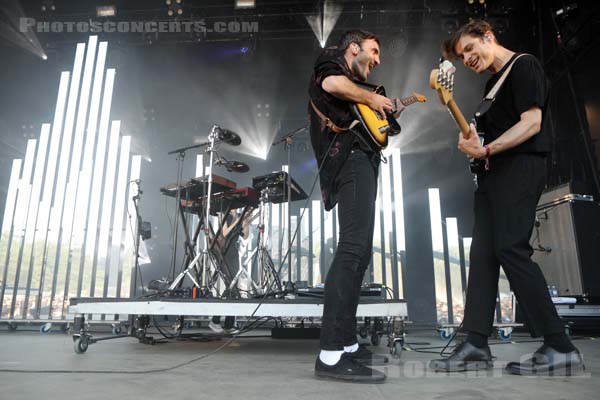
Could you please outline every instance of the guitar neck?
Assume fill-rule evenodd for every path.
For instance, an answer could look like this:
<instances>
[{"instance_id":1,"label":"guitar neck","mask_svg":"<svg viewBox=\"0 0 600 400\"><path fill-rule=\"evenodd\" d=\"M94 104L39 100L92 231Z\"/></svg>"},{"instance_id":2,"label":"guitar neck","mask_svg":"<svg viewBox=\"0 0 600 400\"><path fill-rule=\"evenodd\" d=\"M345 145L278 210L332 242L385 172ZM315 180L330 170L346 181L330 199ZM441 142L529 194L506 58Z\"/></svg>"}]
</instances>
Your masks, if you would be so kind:
<instances>
[{"instance_id":1,"label":"guitar neck","mask_svg":"<svg viewBox=\"0 0 600 400\"><path fill-rule=\"evenodd\" d=\"M447 106L451 114L455 120L461 131L463 138L468 139L470 136L470 130L469 125L466 120L463 114L454 100L453 98L449 100Z\"/></svg>"},{"instance_id":2,"label":"guitar neck","mask_svg":"<svg viewBox=\"0 0 600 400\"><path fill-rule=\"evenodd\" d=\"M416 96L415 95L411 95L400 99L399 101L405 106L407 106L416 103L418 100Z\"/></svg>"}]
</instances>

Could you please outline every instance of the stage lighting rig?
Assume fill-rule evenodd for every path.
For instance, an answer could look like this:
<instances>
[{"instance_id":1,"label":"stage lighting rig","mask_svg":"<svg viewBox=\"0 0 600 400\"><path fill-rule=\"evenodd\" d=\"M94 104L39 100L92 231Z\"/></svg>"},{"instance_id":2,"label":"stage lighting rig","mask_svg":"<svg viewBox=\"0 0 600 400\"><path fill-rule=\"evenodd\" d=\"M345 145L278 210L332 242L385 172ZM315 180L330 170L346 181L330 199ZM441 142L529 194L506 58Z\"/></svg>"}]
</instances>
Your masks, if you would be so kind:
<instances>
[{"instance_id":1,"label":"stage lighting rig","mask_svg":"<svg viewBox=\"0 0 600 400\"><path fill-rule=\"evenodd\" d=\"M165 4L167 5L167 14L169 17L180 16L184 13L183 6L183 0L165 0Z\"/></svg>"},{"instance_id":2,"label":"stage lighting rig","mask_svg":"<svg viewBox=\"0 0 600 400\"><path fill-rule=\"evenodd\" d=\"M101 6L97 6L96 9L96 13L97 17L112 17L116 16L117 12L116 7L115 5L105 5Z\"/></svg>"},{"instance_id":3,"label":"stage lighting rig","mask_svg":"<svg viewBox=\"0 0 600 400\"><path fill-rule=\"evenodd\" d=\"M41 4L40 10L45 13L48 12L52 12L56 11L56 7L54 1L52 0L43 0Z\"/></svg>"},{"instance_id":4,"label":"stage lighting rig","mask_svg":"<svg viewBox=\"0 0 600 400\"><path fill-rule=\"evenodd\" d=\"M235 3L235 9L252 9L256 7L255 0L236 0Z\"/></svg>"}]
</instances>

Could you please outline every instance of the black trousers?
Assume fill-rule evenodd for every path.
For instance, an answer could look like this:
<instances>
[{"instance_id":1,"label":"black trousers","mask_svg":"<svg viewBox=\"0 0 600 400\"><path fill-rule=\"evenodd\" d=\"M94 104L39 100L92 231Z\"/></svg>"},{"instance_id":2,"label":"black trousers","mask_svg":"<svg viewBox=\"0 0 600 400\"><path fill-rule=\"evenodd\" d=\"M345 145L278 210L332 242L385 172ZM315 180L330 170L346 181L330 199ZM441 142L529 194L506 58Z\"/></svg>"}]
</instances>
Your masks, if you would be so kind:
<instances>
[{"instance_id":1,"label":"black trousers","mask_svg":"<svg viewBox=\"0 0 600 400\"><path fill-rule=\"evenodd\" d=\"M320 342L321 350L343 350L344 346L356 344L356 315L363 278L371 260L377 190L378 162L372 161L370 156L361 150L353 149L335 180L335 189L338 194L338 210L339 238L336 252L325 281L324 304Z\"/></svg>"},{"instance_id":2,"label":"black trousers","mask_svg":"<svg viewBox=\"0 0 600 400\"><path fill-rule=\"evenodd\" d=\"M545 183L545 157L534 154L513 154L492 160L491 170L479 178L478 187L475 193L474 206L475 218L470 257L470 267L463 329L486 335L491 334L497 294L500 264L503 269L525 317L525 321L533 337L564 331L564 327L559 318L548 291L546 281L538 265L531 260L532 250L530 239L535 219L535 210Z\"/></svg>"}]
</instances>

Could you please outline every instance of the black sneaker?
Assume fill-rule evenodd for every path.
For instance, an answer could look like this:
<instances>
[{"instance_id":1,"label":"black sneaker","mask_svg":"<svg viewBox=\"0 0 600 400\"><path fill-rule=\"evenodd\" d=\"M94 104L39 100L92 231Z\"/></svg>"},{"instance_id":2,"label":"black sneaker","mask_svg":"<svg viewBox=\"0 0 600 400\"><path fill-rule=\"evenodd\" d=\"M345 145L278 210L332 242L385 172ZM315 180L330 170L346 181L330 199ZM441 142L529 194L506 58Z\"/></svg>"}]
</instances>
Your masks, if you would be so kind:
<instances>
[{"instance_id":1,"label":"black sneaker","mask_svg":"<svg viewBox=\"0 0 600 400\"><path fill-rule=\"evenodd\" d=\"M350 352L344 353L349 355L353 359L359 362L364 365L369 366L379 366L387 364L389 362L389 358L386 356L378 354L375 354L369 350L364 346L359 346L358 350L354 352Z\"/></svg>"},{"instance_id":2,"label":"black sneaker","mask_svg":"<svg viewBox=\"0 0 600 400\"><path fill-rule=\"evenodd\" d=\"M340 360L335 364L330 366L322 362L318 356L315 365L315 377L322 379L327 379L359 383L381 383L386 379L386 375L379 371L369 368L358 362L348 355L350 353L343 353Z\"/></svg>"}]
</instances>

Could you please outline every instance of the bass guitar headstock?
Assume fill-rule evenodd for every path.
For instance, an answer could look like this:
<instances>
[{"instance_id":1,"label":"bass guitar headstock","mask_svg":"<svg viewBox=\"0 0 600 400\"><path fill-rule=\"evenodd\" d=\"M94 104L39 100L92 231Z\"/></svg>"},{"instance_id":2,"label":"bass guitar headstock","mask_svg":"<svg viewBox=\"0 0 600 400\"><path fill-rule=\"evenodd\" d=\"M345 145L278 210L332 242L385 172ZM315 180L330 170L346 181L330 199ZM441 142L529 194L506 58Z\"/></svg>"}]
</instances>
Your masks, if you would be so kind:
<instances>
[{"instance_id":1,"label":"bass guitar headstock","mask_svg":"<svg viewBox=\"0 0 600 400\"><path fill-rule=\"evenodd\" d=\"M452 63L447 60L443 60L440 64L438 69L433 69L430 74L430 87L438 92L440 100L443 105L447 105L453 99L454 75L456 69Z\"/></svg>"}]
</instances>

